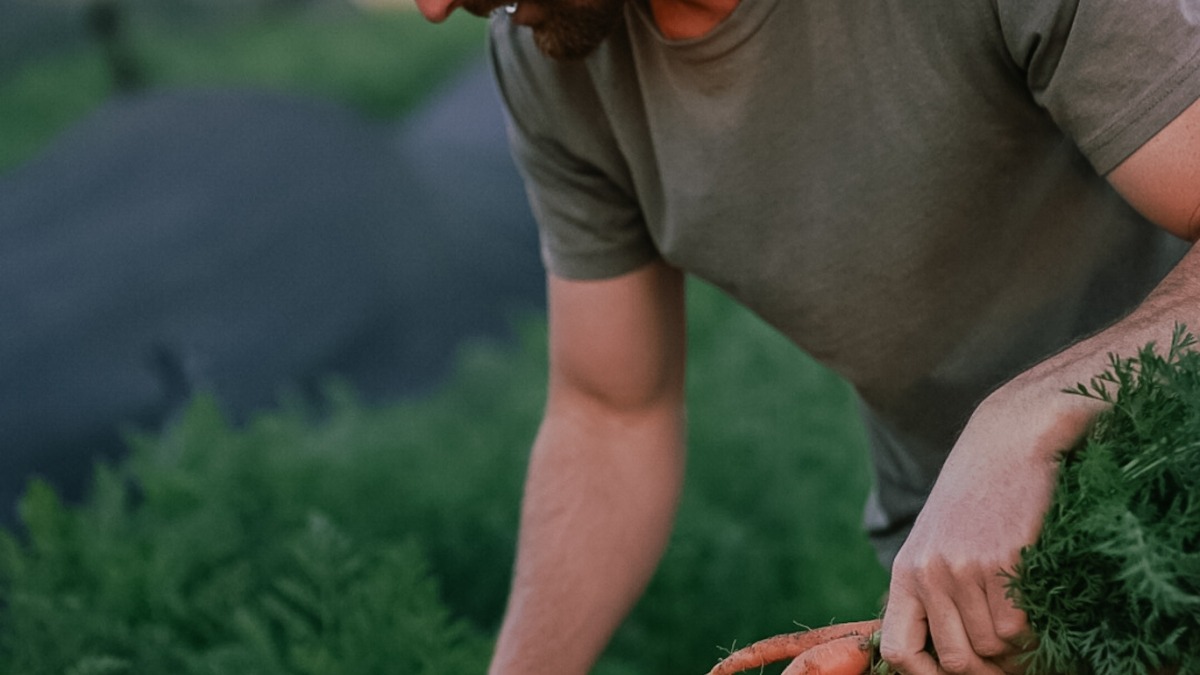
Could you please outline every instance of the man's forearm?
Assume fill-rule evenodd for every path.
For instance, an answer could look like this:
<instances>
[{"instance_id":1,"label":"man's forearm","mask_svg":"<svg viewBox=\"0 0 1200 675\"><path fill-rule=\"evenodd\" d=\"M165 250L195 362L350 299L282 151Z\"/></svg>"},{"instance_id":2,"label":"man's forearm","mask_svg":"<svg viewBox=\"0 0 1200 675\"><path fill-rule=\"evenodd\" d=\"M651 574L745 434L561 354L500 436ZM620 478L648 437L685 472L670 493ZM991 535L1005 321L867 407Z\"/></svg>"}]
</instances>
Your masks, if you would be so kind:
<instances>
[{"instance_id":1,"label":"man's forearm","mask_svg":"<svg viewBox=\"0 0 1200 675\"><path fill-rule=\"evenodd\" d=\"M572 410L549 410L535 443L526 484L515 574L506 616L489 675L581 674L586 673L647 584L666 546L681 488L684 462L682 406L666 406L653 410L607 415L585 414Z\"/></svg>"},{"instance_id":2,"label":"man's forearm","mask_svg":"<svg viewBox=\"0 0 1200 675\"><path fill-rule=\"evenodd\" d=\"M1169 347L1175 325L1182 322L1193 333L1200 331L1200 248L1193 247L1173 270L1136 310L1104 331L1081 341L1039 364L1017 378L1007 387L1027 396L1035 391L1062 401L1061 390L1081 383L1085 384L1108 367L1108 354L1115 354L1123 358L1134 356L1138 350L1149 342L1154 342L1160 350Z\"/></svg>"},{"instance_id":3,"label":"man's forearm","mask_svg":"<svg viewBox=\"0 0 1200 675\"><path fill-rule=\"evenodd\" d=\"M978 407L955 444L922 511L895 561L880 653L896 670L922 675L944 672L1021 672L1017 662L1030 637L1025 616L1012 603L1002 571L1011 572L1018 561L1020 548L1034 542L1050 502L1060 454L1073 447L1105 405L1098 400L1062 393L1099 375L1109 365L1108 354L1130 357L1149 341L1168 348L1176 322L1200 329L1200 250L1194 249L1136 310L1116 324L1046 359L997 389ZM930 637L936 650L936 660L925 648Z\"/></svg>"}]
</instances>

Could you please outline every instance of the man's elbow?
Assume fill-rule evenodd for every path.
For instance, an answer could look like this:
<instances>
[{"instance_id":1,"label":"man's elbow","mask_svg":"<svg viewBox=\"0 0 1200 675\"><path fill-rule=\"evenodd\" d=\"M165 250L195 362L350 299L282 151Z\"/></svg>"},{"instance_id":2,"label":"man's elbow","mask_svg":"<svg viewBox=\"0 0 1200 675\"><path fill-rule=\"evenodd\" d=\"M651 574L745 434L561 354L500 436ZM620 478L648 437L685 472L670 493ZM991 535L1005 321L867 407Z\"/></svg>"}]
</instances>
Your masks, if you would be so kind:
<instances>
[{"instance_id":1,"label":"man's elbow","mask_svg":"<svg viewBox=\"0 0 1200 675\"><path fill-rule=\"evenodd\" d=\"M652 375L648 373L614 369L598 377L573 377L561 373L556 377L552 375L548 392L548 410L557 407L565 407L574 411L582 411L617 416L638 416L655 412L669 411L681 407L683 402L683 385L681 378L675 377L668 371Z\"/></svg>"},{"instance_id":2,"label":"man's elbow","mask_svg":"<svg viewBox=\"0 0 1200 675\"><path fill-rule=\"evenodd\" d=\"M1181 237L1189 242L1194 243L1200 238L1200 196L1197 196L1189 217L1184 221Z\"/></svg>"}]
</instances>

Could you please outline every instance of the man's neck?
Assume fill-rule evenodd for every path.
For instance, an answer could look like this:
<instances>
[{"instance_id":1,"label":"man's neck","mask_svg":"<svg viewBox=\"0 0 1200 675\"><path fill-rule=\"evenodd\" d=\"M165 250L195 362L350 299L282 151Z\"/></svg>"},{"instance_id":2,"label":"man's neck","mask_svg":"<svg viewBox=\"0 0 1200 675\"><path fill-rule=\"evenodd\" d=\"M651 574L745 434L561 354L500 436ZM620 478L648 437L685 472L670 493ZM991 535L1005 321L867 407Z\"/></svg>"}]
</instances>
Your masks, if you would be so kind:
<instances>
[{"instance_id":1,"label":"man's neck","mask_svg":"<svg viewBox=\"0 0 1200 675\"><path fill-rule=\"evenodd\" d=\"M740 0L648 0L652 15L661 33L669 39L684 39L701 37L709 32L725 19L739 4Z\"/></svg>"}]
</instances>

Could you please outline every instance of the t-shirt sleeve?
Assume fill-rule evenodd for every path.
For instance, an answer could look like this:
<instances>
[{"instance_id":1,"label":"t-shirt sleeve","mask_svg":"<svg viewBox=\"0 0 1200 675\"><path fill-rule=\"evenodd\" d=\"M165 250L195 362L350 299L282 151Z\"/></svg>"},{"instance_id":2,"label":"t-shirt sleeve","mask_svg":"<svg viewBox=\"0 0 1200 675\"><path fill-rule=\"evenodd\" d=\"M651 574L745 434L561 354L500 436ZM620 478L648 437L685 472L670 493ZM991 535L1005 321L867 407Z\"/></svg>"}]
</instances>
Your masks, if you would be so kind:
<instances>
[{"instance_id":1,"label":"t-shirt sleeve","mask_svg":"<svg viewBox=\"0 0 1200 675\"><path fill-rule=\"evenodd\" d=\"M998 0L999 15L1006 46L1017 67L1023 71L1033 97L1074 140L1099 173L1106 174L1169 123L1200 96L1200 4L1194 0Z\"/></svg>"},{"instance_id":2,"label":"t-shirt sleeve","mask_svg":"<svg viewBox=\"0 0 1200 675\"><path fill-rule=\"evenodd\" d=\"M637 268L659 257L635 196L630 172L601 106L591 78L583 63L554 63L537 53L525 34L502 19L493 20L489 41L490 59L506 111L511 152L524 178L531 209L539 228L542 258L549 272L572 279L594 279L614 277Z\"/></svg>"}]
</instances>

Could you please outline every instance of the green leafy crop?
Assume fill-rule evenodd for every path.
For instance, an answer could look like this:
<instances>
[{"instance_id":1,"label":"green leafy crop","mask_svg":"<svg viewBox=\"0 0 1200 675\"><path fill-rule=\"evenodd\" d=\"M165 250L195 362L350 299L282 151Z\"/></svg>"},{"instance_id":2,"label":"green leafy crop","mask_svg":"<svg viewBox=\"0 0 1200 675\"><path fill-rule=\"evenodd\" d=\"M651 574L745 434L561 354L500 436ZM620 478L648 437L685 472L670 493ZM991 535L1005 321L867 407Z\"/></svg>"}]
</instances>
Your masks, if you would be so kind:
<instances>
[{"instance_id":1,"label":"green leafy crop","mask_svg":"<svg viewBox=\"0 0 1200 675\"><path fill-rule=\"evenodd\" d=\"M302 444L286 445L298 425L284 430L280 416L245 431L234 431L221 420L212 399L198 399L176 430L161 440L142 440L129 466L119 470L100 467L89 503L75 508L62 503L49 485L34 481L20 505L28 536L0 532L0 673L30 675L217 675L224 672L269 675L364 675L400 673L419 675L484 671L491 641L449 610L422 538L415 533L376 537L345 511L332 513L333 503L296 499L295 492L309 486L300 474L318 467L297 457L309 449ZM283 462L289 447L295 462Z\"/></svg>"},{"instance_id":2,"label":"green leafy crop","mask_svg":"<svg viewBox=\"0 0 1200 675\"><path fill-rule=\"evenodd\" d=\"M1141 675L1176 665L1182 675L1200 673L1200 355L1193 348L1197 340L1181 326L1177 326L1168 353L1160 355L1152 342L1131 359L1111 356L1109 369L1071 392L1111 404L1079 445L1062 457L1056 488L1039 540L1024 550L1009 586L1018 606L1026 612L1039 643L1030 656L1030 675L1053 674Z\"/></svg>"},{"instance_id":3,"label":"green leafy crop","mask_svg":"<svg viewBox=\"0 0 1200 675\"><path fill-rule=\"evenodd\" d=\"M335 384L319 402L295 398L237 425L221 414L221 402L201 395L162 433L134 434L131 452L121 463L98 471L92 491L82 503L63 503L46 484L33 483L22 504L23 531L0 534L0 675L453 675L484 672L508 594L527 456L545 406L547 335L544 315L514 316L512 340L465 342L448 381L424 397L373 407ZM712 287L693 280L689 286L688 478L670 547L645 594L593 671L598 675L682 675L706 671L722 652L719 645L741 644L794 623L812 625L874 614L887 580L858 524L869 481L865 435L855 416L852 390L842 381L794 348L786 338Z\"/></svg>"}]
</instances>

